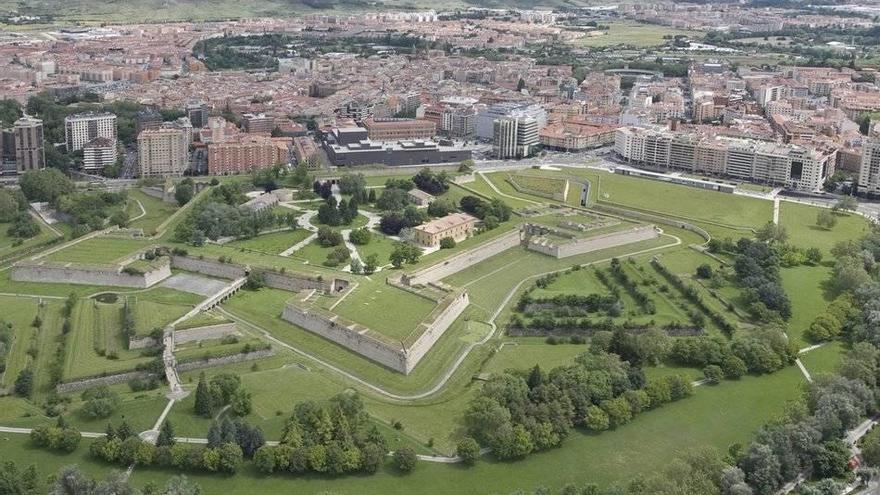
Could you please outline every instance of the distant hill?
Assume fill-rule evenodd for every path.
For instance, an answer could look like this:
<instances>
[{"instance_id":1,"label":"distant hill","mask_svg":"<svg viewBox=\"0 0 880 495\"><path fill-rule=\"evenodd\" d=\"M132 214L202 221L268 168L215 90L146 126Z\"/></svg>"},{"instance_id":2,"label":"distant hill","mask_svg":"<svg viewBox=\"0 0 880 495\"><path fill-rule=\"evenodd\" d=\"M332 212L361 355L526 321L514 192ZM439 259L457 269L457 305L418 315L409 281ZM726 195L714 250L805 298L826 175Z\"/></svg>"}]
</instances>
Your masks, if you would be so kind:
<instances>
[{"instance_id":1,"label":"distant hill","mask_svg":"<svg viewBox=\"0 0 880 495\"><path fill-rule=\"evenodd\" d=\"M538 2L531 0L351 0L19 0L0 0L0 14L13 14L49 17L56 23L121 23L216 20L266 16L283 17L306 13L325 12L353 13L358 11L391 10L440 10L478 6L496 8L512 7L523 8L589 5L597 0L542 0Z\"/></svg>"}]
</instances>

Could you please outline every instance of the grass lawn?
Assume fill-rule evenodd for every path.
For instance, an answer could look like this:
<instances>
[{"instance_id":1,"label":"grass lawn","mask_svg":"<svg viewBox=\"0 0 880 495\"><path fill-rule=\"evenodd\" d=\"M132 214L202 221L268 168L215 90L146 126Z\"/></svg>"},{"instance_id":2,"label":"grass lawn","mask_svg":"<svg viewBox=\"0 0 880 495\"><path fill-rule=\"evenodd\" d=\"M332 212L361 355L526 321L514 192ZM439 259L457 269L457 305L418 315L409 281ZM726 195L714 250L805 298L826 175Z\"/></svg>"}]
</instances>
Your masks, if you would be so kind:
<instances>
[{"instance_id":1,"label":"grass lawn","mask_svg":"<svg viewBox=\"0 0 880 495\"><path fill-rule=\"evenodd\" d=\"M411 494L414 486L419 486L419 492L428 495L453 493L471 495L485 495L487 480L491 480L491 492L505 493L519 489L531 490L540 484L556 490L571 482L581 484L589 482L605 485L665 467L673 457L697 446L709 445L723 451L731 444L747 442L763 423L778 416L788 401L798 396L803 379L796 368L790 367L772 375L748 378L711 387L698 387L693 397L642 414L632 422L616 430L595 435L579 431L573 433L560 448L531 456L525 460L516 462L481 461L473 468L422 462L403 481L400 475L387 468L370 477L354 476L331 479L319 476L263 476L248 465L235 477L193 475L207 493L282 492L315 493L326 490L341 494ZM137 468L132 475L136 483L166 479L170 472Z\"/></svg>"},{"instance_id":2,"label":"grass lawn","mask_svg":"<svg viewBox=\"0 0 880 495\"><path fill-rule=\"evenodd\" d=\"M538 364L546 372L556 367L572 363L575 357L587 351L587 346L566 344L562 345L549 345L534 339L505 339L506 345L495 353L492 358L482 370L488 372L502 372L508 369L529 369Z\"/></svg>"},{"instance_id":3,"label":"grass lawn","mask_svg":"<svg viewBox=\"0 0 880 495\"><path fill-rule=\"evenodd\" d=\"M792 306L792 317L788 323L788 335L800 348L811 344L802 335L816 317L823 312L832 299L823 287L823 283L831 278L831 268L825 266L811 267L806 265L792 268L783 268L781 272L783 287L791 300Z\"/></svg>"},{"instance_id":4,"label":"grass lawn","mask_svg":"<svg viewBox=\"0 0 880 495\"><path fill-rule=\"evenodd\" d=\"M296 229L296 230L277 232L262 235L249 239L236 240L228 243L227 246L234 248L244 248L275 255L280 253L308 237L312 233L304 229Z\"/></svg>"},{"instance_id":5,"label":"grass lawn","mask_svg":"<svg viewBox=\"0 0 880 495\"><path fill-rule=\"evenodd\" d=\"M807 370L814 376L824 374L831 374L837 372L845 347L839 342L828 342L821 347L799 355L801 361Z\"/></svg>"},{"instance_id":6,"label":"grass lawn","mask_svg":"<svg viewBox=\"0 0 880 495\"><path fill-rule=\"evenodd\" d=\"M830 256L830 250L838 242L845 240L859 238L869 231L870 227L869 221L862 216L852 213L834 213L838 223L831 229L826 229L816 225L817 213L823 209L817 207L784 201L780 202L780 224L786 228L789 235L789 241L794 245L801 248L808 248L815 247L821 249L826 257Z\"/></svg>"},{"instance_id":7,"label":"grass lawn","mask_svg":"<svg viewBox=\"0 0 880 495\"><path fill-rule=\"evenodd\" d=\"M371 329L395 340L404 340L414 331L417 326L435 307L435 303L422 297L386 284L382 281L370 282L365 278L359 280L360 285L337 305L332 311L343 317L364 325Z\"/></svg>"},{"instance_id":8,"label":"grass lawn","mask_svg":"<svg viewBox=\"0 0 880 495\"><path fill-rule=\"evenodd\" d=\"M129 304L134 304L135 332L138 335L149 335L151 331L157 328L163 328L177 319L181 317L191 310L195 304L180 304L161 301L156 301L134 295L129 298Z\"/></svg>"},{"instance_id":9,"label":"grass lawn","mask_svg":"<svg viewBox=\"0 0 880 495\"><path fill-rule=\"evenodd\" d=\"M66 355L63 377L66 380L132 370L139 364L147 363L152 358L141 356L140 351L128 351L121 331L122 313L122 303L109 304L99 303L92 299L78 301L72 316L73 329L67 338ZM110 356L116 356L115 360Z\"/></svg>"},{"instance_id":10,"label":"grass lawn","mask_svg":"<svg viewBox=\"0 0 880 495\"><path fill-rule=\"evenodd\" d=\"M325 247L320 244L317 239L315 239L290 255L290 258L295 259L301 263L306 261L308 265L318 266L323 266L323 263L327 260L327 256L337 247ZM339 268L342 268L348 264L340 264ZM344 244L339 245L344 247Z\"/></svg>"},{"instance_id":11,"label":"grass lawn","mask_svg":"<svg viewBox=\"0 0 880 495\"><path fill-rule=\"evenodd\" d=\"M40 232L35 236L25 240L19 245L15 245L17 239L8 235L7 232L11 224L9 223L0 223L0 259L4 259L43 243L51 240L57 236L41 221L35 221L40 228Z\"/></svg>"},{"instance_id":12,"label":"grass lawn","mask_svg":"<svg viewBox=\"0 0 880 495\"><path fill-rule=\"evenodd\" d=\"M104 265L117 263L136 251L149 245L149 241L130 239L98 236L84 241L61 250L46 257L49 261Z\"/></svg>"},{"instance_id":13,"label":"grass lawn","mask_svg":"<svg viewBox=\"0 0 880 495\"><path fill-rule=\"evenodd\" d=\"M626 21L608 23L609 29L593 32L601 32L605 34L592 36L588 34L574 42L579 46L590 47L605 47L619 45L629 45L637 47L645 47L661 45L667 41L664 37L671 37L675 35L698 36L697 32L676 29L664 26Z\"/></svg>"},{"instance_id":14,"label":"grass lawn","mask_svg":"<svg viewBox=\"0 0 880 495\"><path fill-rule=\"evenodd\" d=\"M178 210L178 205L169 203L144 193L138 189L130 189L128 192L129 199L139 201L143 206L146 212L145 216L130 223L130 228L139 228L143 230L146 235L152 235L160 224ZM135 216L140 213L140 209L136 208Z\"/></svg>"},{"instance_id":15,"label":"grass lawn","mask_svg":"<svg viewBox=\"0 0 880 495\"><path fill-rule=\"evenodd\" d=\"M5 372L1 375L0 388L10 388L21 370L25 369L32 360L27 352L37 332L31 325L38 311L38 298L28 298L0 296L0 305L3 309L0 319L13 325L13 338L10 349L7 355Z\"/></svg>"},{"instance_id":16,"label":"grass lawn","mask_svg":"<svg viewBox=\"0 0 880 495\"><path fill-rule=\"evenodd\" d=\"M370 242L366 245L355 245L356 248L362 260L364 260L372 254L376 255L379 261L379 266L383 266L390 263L390 256L394 248L394 240L373 230Z\"/></svg>"},{"instance_id":17,"label":"grass lawn","mask_svg":"<svg viewBox=\"0 0 880 495\"><path fill-rule=\"evenodd\" d=\"M39 474L38 479L45 489L39 493L49 493L51 486L47 481L47 476L56 474L61 467L76 464L87 474L103 479L111 470L110 466L95 460L89 455L88 447L92 440L83 438L75 452L68 454L34 446L30 441L28 435L18 434L0 433L0 462L13 461L23 470L32 464L36 466ZM47 420L47 422L54 424L54 420Z\"/></svg>"}]
</instances>

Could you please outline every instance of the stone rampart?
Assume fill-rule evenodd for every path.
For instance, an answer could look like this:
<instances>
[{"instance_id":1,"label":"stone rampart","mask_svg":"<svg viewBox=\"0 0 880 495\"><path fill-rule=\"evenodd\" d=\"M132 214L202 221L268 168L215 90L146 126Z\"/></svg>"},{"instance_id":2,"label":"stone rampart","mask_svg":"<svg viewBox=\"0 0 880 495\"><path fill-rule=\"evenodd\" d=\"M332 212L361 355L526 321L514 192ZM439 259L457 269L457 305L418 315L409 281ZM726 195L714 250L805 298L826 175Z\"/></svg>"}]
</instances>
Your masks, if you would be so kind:
<instances>
[{"instance_id":1,"label":"stone rampart","mask_svg":"<svg viewBox=\"0 0 880 495\"><path fill-rule=\"evenodd\" d=\"M558 258L562 258L610 248L655 238L659 235L654 225L641 225L631 229L557 244L551 243L542 238L530 239L526 245L527 249Z\"/></svg>"},{"instance_id":2,"label":"stone rampart","mask_svg":"<svg viewBox=\"0 0 880 495\"><path fill-rule=\"evenodd\" d=\"M463 311L467 308L469 301L466 291L461 290L451 293L440 301L438 305L419 325L411 334L416 336L412 343L395 341L385 338L379 338L374 331L330 313L305 307L302 303L288 302L282 314L283 319L332 341L360 355L401 373L409 374Z\"/></svg>"},{"instance_id":3,"label":"stone rampart","mask_svg":"<svg viewBox=\"0 0 880 495\"><path fill-rule=\"evenodd\" d=\"M211 367L215 367L260 359L272 356L276 353L272 348L263 350L246 353L239 353L227 356L205 359L200 359L179 363L177 365L177 370L181 372Z\"/></svg>"},{"instance_id":4,"label":"stone rampart","mask_svg":"<svg viewBox=\"0 0 880 495\"><path fill-rule=\"evenodd\" d=\"M403 282L413 285L418 285L440 280L511 248L520 245L521 240L520 231L517 229L501 235L474 248L464 251L436 264L403 277Z\"/></svg>"},{"instance_id":5,"label":"stone rampart","mask_svg":"<svg viewBox=\"0 0 880 495\"><path fill-rule=\"evenodd\" d=\"M124 273L121 266L93 266L43 261L30 261L19 263L13 267L11 277L15 281L29 282L78 284L140 288L148 288L171 276L171 267L169 263L161 263L152 270L144 273Z\"/></svg>"},{"instance_id":6,"label":"stone rampart","mask_svg":"<svg viewBox=\"0 0 880 495\"><path fill-rule=\"evenodd\" d=\"M618 216L627 218L631 218L675 227L690 231L699 235L707 241L711 239L711 235L705 230L697 226L683 220L667 217L662 215L649 213L610 205L598 203L592 206L596 210Z\"/></svg>"},{"instance_id":7,"label":"stone rampart","mask_svg":"<svg viewBox=\"0 0 880 495\"><path fill-rule=\"evenodd\" d=\"M104 385L110 386L127 382L133 379L145 379L154 376L150 373L145 371L134 371L130 372L116 374L97 377L93 377L62 383L56 385L56 392L61 393L68 393L80 391Z\"/></svg>"},{"instance_id":8,"label":"stone rampart","mask_svg":"<svg viewBox=\"0 0 880 495\"><path fill-rule=\"evenodd\" d=\"M174 341L175 345L196 341L219 339L231 335L238 334L235 322L229 322L190 328L179 330L175 330L174 335Z\"/></svg>"},{"instance_id":9,"label":"stone rampart","mask_svg":"<svg viewBox=\"0 0 880 495\"><path fill-rule=\"evenodd\" d=\"M290 272L283 273L259 267L255 267L249 271L262 274L268 287L295 292L312 289L323 290L333 293L340 287L347 287L347 281L343 279L320 279L316 276ZM248 274L248 267L232 263L224 263L217 260L187 256L173 255L171 264L175 268L220 278L233 279L244 277Z\"/></svg>"},{"instance_id":10,"label":"stone rampart","mask_svg":"<svg viewBox=\"0 0 880 495\"><path fill-rule=\"evenodd\" d=\"M469 305L469 297L466 291L456 292L449 302L441 301L441 305L436 309L437 313L433 320L421 323L424 327L421 334L406 350L406 374L410 373L421 360ZM429 318L435 315L433 311Z\"/></svg>"},{"instance_id":11,"label":"stone rampart","mask_svg":"<svg viewBox=\"0 0 880 495\"><path fill-rule=\"evenodd\" d=\"M227 263L222 263L216 260L204 259L186 256L173 255L171 258L172 267L188 271L199 273L210 276L229 279L237 279L246 276L246 271L244 267L235 264Z\"/></svg>"}]
</instances>

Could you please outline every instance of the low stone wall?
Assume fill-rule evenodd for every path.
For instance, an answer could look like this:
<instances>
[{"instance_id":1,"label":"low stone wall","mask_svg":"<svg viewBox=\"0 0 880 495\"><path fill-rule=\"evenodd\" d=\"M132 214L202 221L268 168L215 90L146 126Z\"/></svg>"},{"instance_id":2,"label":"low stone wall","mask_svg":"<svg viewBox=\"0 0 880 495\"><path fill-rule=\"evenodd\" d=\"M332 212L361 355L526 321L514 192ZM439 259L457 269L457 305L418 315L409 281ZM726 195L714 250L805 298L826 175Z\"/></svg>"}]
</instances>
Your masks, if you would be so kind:
<instances>
[{"instance_id":1,"label":"low stone wall","mask_svg":"<svg viewBox=\"0 0 880 495\"><path fill-rule=\"evenodd\" d=\"M699 235L707 241L711 240L711 236L708 232L701 228L685 221L660 215L628 209L610 205L598 203L592 206L596 210L623 217L636 219L681 228L695 233Z\"/></svg>"},{"instance_id":2,"label":"low stone wall","mask_svg":"<svg viewBox=\"0 0 880 495\"><path fill-rule=\"evenodd\" d=\"M51 283L61 283L140 288L148 288L171 276L171 265L165 262L153 270L142 274L130 274L122 272L120 267L106 267L79 265L68 263L44 262L38 261L34 262L22 262L13 267L11 277L13 281Z\"/></svg>"},{"instance_id":3,"label":"low stone wall","mask_svg":"<svg viewBox=\"0 0 880 495\"><path fill-rule=\"evenodd\" d=\"M196 327L180 330L175 330L174 335L174 341L175 345L196 341L219 339L231 335L237 334L237 325L233 322Z\"/></svg>"},{"instance_id":4,"label":"low stone wall","mask_svg":"<svg viewBox=\"0 0 880 495\"><path fill-rule=\"evenodd\" d=\"M241 353L228 356L184 362L177 365L177 371L182 372L205 368L222 366L232 364L260 359L272 356L276 353L272 348L248 353Z\"/></svg>"},{"instance_id":5,"label":"low stone wall","mask_svg":"<svg viewBox=\"0 0 880 495\"><path fill-rule=\"evenodd\" d=\"M511 248L520 245L521 237L519 229L499 236L492 240L471 249L462 252L436 264L403 277L403 282L413 285L417 285L440 280Z\"/></svg>"},{"instance_id":6,"label":"low stone wall","mask_svg":"<svg viewBox=\"0 0 880 495\"><path fill-rule=\"evenodd\" d=\"M656 238L659 234L653 225L643 225L624 231L616 232L559 244L546 244L538 242L530 242L526 244L527 249L558 258L562 258L610 248Z\"/></svg>"},{"instance_id":7,"label":"low stone wall","mask_svg":"<svg viewBox=\"0 0 880 495\"><path fill-rule=\"evenodd\" d=\"M107 385L108 386L124 383L134 379L145 379L155 376L145 371L133 371L131 372L123 373L97 377L86 378L74 381L62 383L56 385L56 392L61 393L67 393L76 392L99 386Z\"/></svg>"},{"instance_id":8,"label":"low stone wall","mask_svg":"<svg viewBox=\"0 0 880 495\"><path fill-rule=\"evenodd\" d=\"M518 192L540 197L560 202L564 202L566 201L569 188L569 181L566 179L558 179L565 181L562 192L548 193L531 189L523 186L516 182L515 174L508 174L507 178L507 182Z\"/></svg>"}]
</instances>

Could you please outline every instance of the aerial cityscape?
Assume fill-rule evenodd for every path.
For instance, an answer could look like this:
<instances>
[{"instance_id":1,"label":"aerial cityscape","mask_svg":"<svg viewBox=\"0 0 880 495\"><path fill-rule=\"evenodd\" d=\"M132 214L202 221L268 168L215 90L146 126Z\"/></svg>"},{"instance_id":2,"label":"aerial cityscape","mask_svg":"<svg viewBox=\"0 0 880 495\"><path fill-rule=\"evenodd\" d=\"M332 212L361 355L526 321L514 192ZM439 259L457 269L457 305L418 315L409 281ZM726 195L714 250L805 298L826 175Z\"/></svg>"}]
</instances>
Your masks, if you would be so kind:
<instances>
[{"instance_id":1,"label":"aerial cityscape","mask_svg":"<svg viewBox=\"0 0 880 495\"><path fill-rule=\"evenodd\" d=\"M0 1L0 495L196 495L206 494L463 495L880 495L880 282L880 2L849 0L628 1L610 5L577 0L442 3L345 0Z\"/></svg>"}]
</instances>

